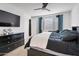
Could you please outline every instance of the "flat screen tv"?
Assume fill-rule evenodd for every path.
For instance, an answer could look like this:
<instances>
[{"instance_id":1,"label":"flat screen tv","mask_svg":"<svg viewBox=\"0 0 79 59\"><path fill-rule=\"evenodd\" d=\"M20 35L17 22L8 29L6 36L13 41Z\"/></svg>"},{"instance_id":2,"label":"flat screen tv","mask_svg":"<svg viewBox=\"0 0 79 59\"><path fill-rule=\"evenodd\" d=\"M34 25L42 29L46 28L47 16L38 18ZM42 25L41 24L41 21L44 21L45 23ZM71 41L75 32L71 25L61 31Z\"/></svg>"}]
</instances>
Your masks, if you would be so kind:
<instances>
[{"instance_id":1,"label":"flat screen tv","mask_svg":"<svg viewBox=\"0 0 79 59\"><path fill-rule=\"evenodd\" d=\"M1 10L0 11L0 27L20 27L20 16L18 15L12 14L12 13Z\"/></svg>"}]
</instances>

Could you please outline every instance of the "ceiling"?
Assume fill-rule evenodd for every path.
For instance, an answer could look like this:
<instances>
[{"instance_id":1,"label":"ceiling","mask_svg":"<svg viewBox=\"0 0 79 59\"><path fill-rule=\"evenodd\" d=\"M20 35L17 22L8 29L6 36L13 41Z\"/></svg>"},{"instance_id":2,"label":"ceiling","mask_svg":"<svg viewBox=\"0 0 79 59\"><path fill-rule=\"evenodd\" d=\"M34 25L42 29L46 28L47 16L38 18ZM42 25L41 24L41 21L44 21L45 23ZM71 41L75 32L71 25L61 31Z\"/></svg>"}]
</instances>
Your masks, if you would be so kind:
<instances>
[{"instance_id":1,"label":"ceiling","mask_svg":"<svg viewBox=\"0 0 79 59\"><path fill-rule=\"evenodd\" d=\"M47 7L47 8L51 10L52 11L40 10L35 10L33 9L40 8L42 7L42 3L9 3L12 5L26 12L27 13L29 13L34 14L35 12L37 15L40 11L40 14L44 14L45 13L49 14L54 12L58 12L59 11L60 13L60 10L65 10L63 11L70 10L74 7L75 3L49 3Z\"/></svg>"}]
</instances>

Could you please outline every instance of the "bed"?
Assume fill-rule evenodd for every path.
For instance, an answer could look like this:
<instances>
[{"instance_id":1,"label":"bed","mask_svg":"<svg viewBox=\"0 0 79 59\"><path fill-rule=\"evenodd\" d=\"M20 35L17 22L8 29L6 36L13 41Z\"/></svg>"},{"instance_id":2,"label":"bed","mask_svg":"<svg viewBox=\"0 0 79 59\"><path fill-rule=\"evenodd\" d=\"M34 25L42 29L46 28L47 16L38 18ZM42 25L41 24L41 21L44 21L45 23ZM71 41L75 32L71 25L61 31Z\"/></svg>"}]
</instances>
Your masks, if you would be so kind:
<instances>
[{"instance_id":1,"label":"bed","mask_svg":"<svg viewBox=\"0 0 79 59\"><path fill-rule=\"evenodd\" d=\"M74 55L78 56L79 54L79 41L78 43L79 39L79 33L77 31L67 30L68 29L58 32L57 31L51 32L44 32L36 35L29 39L29 40L25 46L25 48L28 47L30 47L30 50L27 50L30 52L27 54L32 55L39 55L37 56L41 55L44 56L42 55L47 55L45 56L49 55L49 56L53 55L60 56L72 55L76 56Z\"/></svg>"}]
</instances>

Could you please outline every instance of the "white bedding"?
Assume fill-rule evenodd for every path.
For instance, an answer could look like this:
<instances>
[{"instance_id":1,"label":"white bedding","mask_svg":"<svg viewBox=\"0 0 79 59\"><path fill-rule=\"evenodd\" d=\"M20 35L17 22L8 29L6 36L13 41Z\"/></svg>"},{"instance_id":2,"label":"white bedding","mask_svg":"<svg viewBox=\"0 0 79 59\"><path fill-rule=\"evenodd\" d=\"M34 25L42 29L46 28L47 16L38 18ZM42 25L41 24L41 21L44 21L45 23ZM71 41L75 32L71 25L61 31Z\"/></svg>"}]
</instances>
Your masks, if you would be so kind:
<instances>
[{"instance_id":1,"label":"white bedding","mask_svg":"<svg viewBox=\"0 0 79 59\"><path fill-rule=\"evenodd\" d=\"M31 40L30 46L43 48L46 48L49 37L52 32L44 32L39 34L38 34L34 36Z\"/></svg>"}]
</instances>

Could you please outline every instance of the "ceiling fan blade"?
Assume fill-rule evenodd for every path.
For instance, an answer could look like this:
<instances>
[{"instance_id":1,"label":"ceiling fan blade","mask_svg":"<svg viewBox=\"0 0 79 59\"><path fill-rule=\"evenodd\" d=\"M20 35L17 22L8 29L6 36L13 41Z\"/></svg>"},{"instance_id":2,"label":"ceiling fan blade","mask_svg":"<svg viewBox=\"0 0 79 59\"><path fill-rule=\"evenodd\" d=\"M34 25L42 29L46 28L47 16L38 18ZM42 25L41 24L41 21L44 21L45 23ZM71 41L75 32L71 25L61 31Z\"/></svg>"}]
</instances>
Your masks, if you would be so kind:
<instances>
[{"instance_id":1,"label":"ceiling fan blade","mask_svg":"<svg viewBox=\"0 0 79 59\"><path fill-rule=\"evenodd\" d=\"M41 3L43 4L42 8L33 9L36 10L45 10L50 11L50 10L46 8L48 4L49 3Z\"/></svg>"},{"instance_id":2,"label":"ceiling fan blade","mask_svg":"<svg viewBox=\"0 0 79 59\"><path fill-rule=\"evenodd\" d=\"M42 8L46 8L48 4L49 3L43 3L43 4Z\"/></svg>"},{"instance_id":3,"label":"ceiling fan blade","mask_svg":"<svg viewBox=\"0 0 79 59\"><path fill-rule=\"evenodd\" d=\"M45 10L50 11L49 9L45 8Z\"/></svg>"},{"instance_id":4,"label":"ceiling fan blade","mask_svg":"<svg viewBox=\"0 0 79 59\"><path fill-rule=\"evenodd\" d=\"M33 9L36 10L41 10L43 8L36 8L38 9Z\"/></svg>"}]
</instances>

